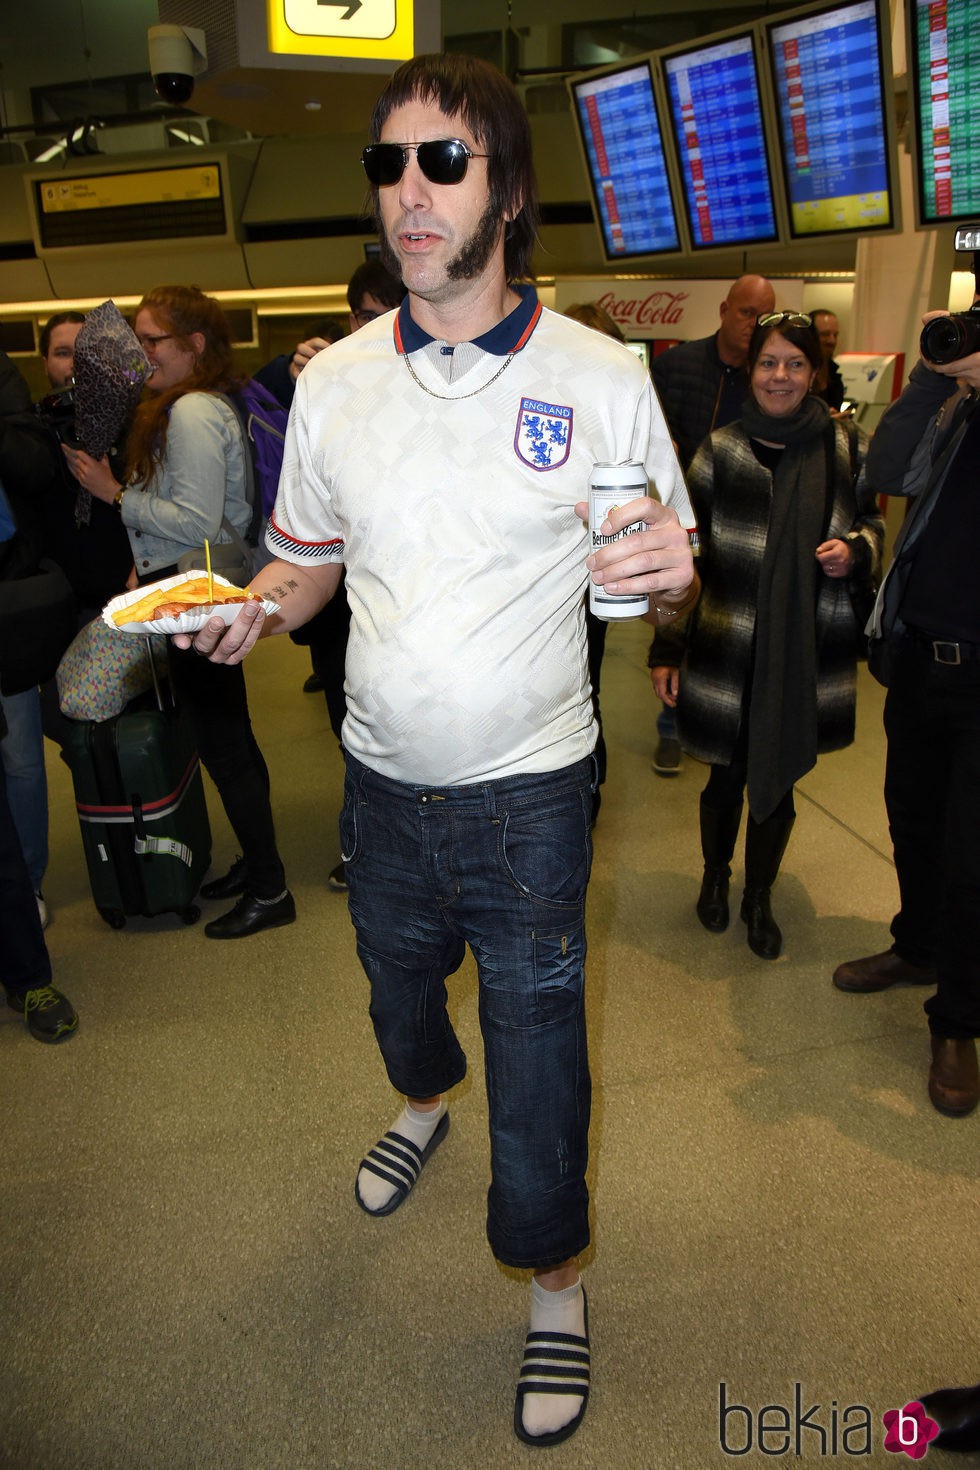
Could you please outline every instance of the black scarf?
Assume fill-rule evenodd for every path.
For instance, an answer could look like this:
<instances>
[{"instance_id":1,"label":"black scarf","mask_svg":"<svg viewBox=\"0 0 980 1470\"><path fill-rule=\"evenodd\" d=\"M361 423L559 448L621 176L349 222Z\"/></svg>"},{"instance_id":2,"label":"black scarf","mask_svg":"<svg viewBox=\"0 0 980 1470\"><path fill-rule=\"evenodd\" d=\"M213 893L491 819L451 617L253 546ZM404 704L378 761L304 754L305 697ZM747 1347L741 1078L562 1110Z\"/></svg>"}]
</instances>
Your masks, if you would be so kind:
<instances>
[{"instance_id":1,"label":"black scarf","mask_svg":"<svg viewBox=\"0 0 980 1470\"><path fill-rule=\"evenodd\" d=\"M744 430L749 437L788 447L803 443L823 433L830 420L829 409L825 403L811 394L807 395L794 414L783 417L775 417L764 412L751 393L744 402L740 421Z\"/></svg>"},{"instance_id":2,"label":"black scarf","mask_svg":"<svg viewBox=\"0 0 980 1470\"><path fill-rule=\"evenodd\" d=\"M773 478L771 511L758 585L754 663L749 701L748 795L750 810L757 822L765 819L795 782L815 764L817 752L817 673L815 612L817 567L814 552L824 535L827 464L823 441L830 413L823 401L808 395L795 413L784 418L767 415L752 397L746 402L740 424L748 436L784 446Z\"/></svg>"}]
</instances>

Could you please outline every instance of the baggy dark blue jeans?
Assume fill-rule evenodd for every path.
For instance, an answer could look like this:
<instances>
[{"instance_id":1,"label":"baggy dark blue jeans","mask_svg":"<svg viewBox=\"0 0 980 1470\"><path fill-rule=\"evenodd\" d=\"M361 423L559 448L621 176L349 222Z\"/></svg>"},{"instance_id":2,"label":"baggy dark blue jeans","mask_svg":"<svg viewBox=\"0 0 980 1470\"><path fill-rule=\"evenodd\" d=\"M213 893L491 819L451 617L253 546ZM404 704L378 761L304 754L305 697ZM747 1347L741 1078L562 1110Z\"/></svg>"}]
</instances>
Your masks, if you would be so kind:
<instances>
[{"instance_id":1,"label":"baggy dark blue jeans","mask_svg":"<svg viewBox=\"0 0 980 1470\"><path fill-rule=\"evenodd\" d=\"M407 784L376 774L348 753L341 840L359 956L371 985L370 1014L389 1079L396 1090L418 1099L437 1095L463 1080L467 1063L447 1013L446 979L460 967L468 943L476 959L489 1110L491 1157L487 1234L493 1254L506 1266L541 1269L559 1265L584 1249L589 1240L586 1170L591 1094L584 1007L585 897L591 862L590 821L595 768L592 756L559 771L446 788Z\"/></svg>"}]
</instances>

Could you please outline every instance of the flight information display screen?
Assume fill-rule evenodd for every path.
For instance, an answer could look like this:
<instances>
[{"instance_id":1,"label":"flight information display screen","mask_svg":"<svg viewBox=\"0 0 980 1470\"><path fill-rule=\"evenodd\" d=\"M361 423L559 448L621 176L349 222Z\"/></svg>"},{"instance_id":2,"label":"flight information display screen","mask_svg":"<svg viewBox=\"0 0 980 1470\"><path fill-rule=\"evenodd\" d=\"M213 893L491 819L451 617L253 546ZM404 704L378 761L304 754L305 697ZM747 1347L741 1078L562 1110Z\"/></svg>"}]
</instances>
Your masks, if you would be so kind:
<instances>
[{"instance_id":1,"label":"flight information display screen","mask_svg":"<svg viewBox=\"0 0 980 1470\"><path fill-rule=\"evenodd\" d=\"M750 33L663 57L662 64L668 92L672 128L680 162L687 215L694 247L725 246L777 240L778 233L756 62Z\"/></svg>"},{"instance_id":2,"label":"flight information display screen","mask_svg":"<svg viewBox=\"0 0 980 1470\"><path fill-rule=\"evenodd\" d=\"M213 161L200 165L182 165L87 175L50 174L33 182L39 243L46 249L134 242L149 240L224 236L228 233L220 165Z\"/></svg>"},{"instance_id":3,"label":"flight information display screen","mask_svg":"<svg viewBox=\"0 0 980 1470\"><path fill-rule=\"evenodd\" d=\"M912 0L912 44L917 140L917 163L920 222L926 224L980 219L980 41L976 0Z\"/></svg>"},{"instance_id":4,"label":"flight information display screen","mask_svg":"<svg viewBox=\"0 0 980 1470\"><path fill-rule=\"evenodd\" d=\"M571 89L585 153L596 213L608 261L680 250L681 243L668 177L650 67L646 61L593 78L572 81Z\"/></svg>"},{"instance_id":5,"label":"flight information display screen","mask_svg":"<svg viewBox=\"0 0 980 1470\"><path fill-rule=\"evenodd\" d=\"M894 221L893 187L885 109L892 106L886 87L876 0L854 0L850 3L767 26L781 148L781 161L789 206L790 233L795 237L893 228Z\"/></svg>"}]
</instances>

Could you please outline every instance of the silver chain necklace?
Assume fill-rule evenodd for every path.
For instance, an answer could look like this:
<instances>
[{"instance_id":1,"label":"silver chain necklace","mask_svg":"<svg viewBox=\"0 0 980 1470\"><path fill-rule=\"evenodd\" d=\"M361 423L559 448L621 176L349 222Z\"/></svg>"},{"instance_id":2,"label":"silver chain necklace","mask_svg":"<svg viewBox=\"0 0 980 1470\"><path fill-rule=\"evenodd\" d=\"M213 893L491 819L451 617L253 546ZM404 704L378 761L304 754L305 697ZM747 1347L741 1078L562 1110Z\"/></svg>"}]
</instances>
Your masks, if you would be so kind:
<instances>
[{"instance_id":1,"label":"silver chain necklace","mask_svg":"<svg viewBox=\"0 0 980 1470\"><path fill-rule=\"evenodd\" d=\"M456 395L440 394L421 381L412 364L410 354L404 353L404 360L410 374L417 386L430 396L443 401L461 401L478 395L490 387L503 373L510 365L516 354L508 354L502 365L486 383L466 394Z\"/></svg>"}]
</instances>

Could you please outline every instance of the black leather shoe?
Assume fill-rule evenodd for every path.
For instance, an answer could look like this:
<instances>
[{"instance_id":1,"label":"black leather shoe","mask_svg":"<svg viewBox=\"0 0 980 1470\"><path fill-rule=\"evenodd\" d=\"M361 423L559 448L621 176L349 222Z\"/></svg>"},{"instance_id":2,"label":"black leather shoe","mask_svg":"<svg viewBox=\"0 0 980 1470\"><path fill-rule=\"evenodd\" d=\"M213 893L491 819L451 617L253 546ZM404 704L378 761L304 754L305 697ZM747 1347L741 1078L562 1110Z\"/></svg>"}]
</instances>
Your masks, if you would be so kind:
<instances>
[{"instance_id":1,"label":"black leather shoe","mask_svg":"<svg viewBox=\"0 0 980 1470\"><path fill-rule=\"evenodd\" d=\"M923 1396L918 1400L929 1417L939 1425L940 1434L931 1442L936 1448L965 1453L980 1451L980 1384L971 1387L942 1389Z\"/></svg>"},{"instance_id":2,"label":"black leather shoe","mask_svg":"<svg viewBox=\"0 0 980 1470\"><path fill-rule=\"evenodd\" d=\"M702 925L711 932L720 933L727 929L730 917L728 900L730 869L705 866L700 893L696 906L697 915Z\"/></svg>"},{"instance_id":3,"label":"black leather shoe","mask_svg":"<svg viewBox=\"0 0 980 1470\"><path fill-rule=\"evenodd\" d=\"M207 900L219 900L237 897L245 892L247 887L247 870L244 858L238 855L226 874L203 885L200 890L200 897Z\"/></svg>"},{"instance_id":4,"label":"black leather shoe","mask_svg":"<svg viewBox=\"0 0 980 1470\"><path fill-rule=\"evenodd\" d=\"M758 957L769 960L777 959L781 951L782 934L772 915L769 890L746 890L741 903L740 917L748 926L748 945Z\"/></svg>"},{"instance_id":5,"label":"black leather shoe","mask_svg":"<svg viewBox=\"0 0 980 1470\"><path fill-rule=\"evenodd\" d=\"M265 929L284 926L293 922L296 917L295 902L288 890L281 898L270 903L262 902L249 893L244 893L231 911L204 926L206 936L213 939L235 939L252 935Z\"/></svg>"},{"instance_id":6,"label":"black leather shoe","mask_svg":"<svg viewBox=\"0 0 980 1470\"><path fill-rule=\"evenodd\" d=\"M832 978L835 987L847 992L866 993L880 991L895 985L935 985L938 980L934 968L913 965L904 960L893 949L885 952L844 963L837 967Z\"/></svg>"}]
</instances>

